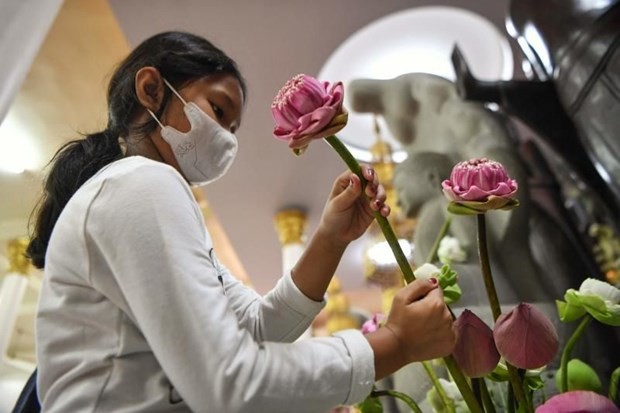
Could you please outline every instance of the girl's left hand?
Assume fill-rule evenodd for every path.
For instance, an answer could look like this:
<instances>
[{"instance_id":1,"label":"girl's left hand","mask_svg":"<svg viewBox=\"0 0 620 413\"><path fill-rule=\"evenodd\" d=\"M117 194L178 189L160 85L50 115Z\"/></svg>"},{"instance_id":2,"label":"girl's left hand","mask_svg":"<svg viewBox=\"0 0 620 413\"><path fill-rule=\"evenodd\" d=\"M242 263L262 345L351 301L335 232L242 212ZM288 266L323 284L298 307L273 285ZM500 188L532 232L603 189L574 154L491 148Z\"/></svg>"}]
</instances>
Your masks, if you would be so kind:
<instances>
[{"instance_id":1,"label":"girl's left hand","mask_svg":"<svg viewBox=\"0 0 620 413\"><path fill-rule=\"evenodd\" d=\"M379 183L377 175L369 165L361 165L362 174L367 181L364 193L362 193L360 177L349 171L340 175L335 181L330 195L324 209L318 231L323 233L332 241L345 246L362 235L374 219L373 212L377 211L386 218L390 212L390 207L385 204L386 196L385 188Z\"/></svg>"}]
</instances>

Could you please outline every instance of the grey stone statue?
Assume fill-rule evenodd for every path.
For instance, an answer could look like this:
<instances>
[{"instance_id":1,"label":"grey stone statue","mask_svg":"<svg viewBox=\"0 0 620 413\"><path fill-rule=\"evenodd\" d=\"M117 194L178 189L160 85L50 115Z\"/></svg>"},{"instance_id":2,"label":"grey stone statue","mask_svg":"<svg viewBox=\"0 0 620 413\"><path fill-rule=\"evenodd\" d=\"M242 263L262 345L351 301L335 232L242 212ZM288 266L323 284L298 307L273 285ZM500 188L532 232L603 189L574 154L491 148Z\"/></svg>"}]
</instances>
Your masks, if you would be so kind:
<instances>
[{"instance_id":1,"label":"grey stone statue","mask_svg":"<svg viewBox=\"0 0 620 413\"><path fill-rule=\"evenodd\" d=\"M520 157L517 148L517 140L504 118L480 104L465 101L460 98L453 83L441 77L420 73L410 73L388 80L360 79L352 81L348 88L349 101L353 111L376 113L384 118L392 135L402 144L409 157L396 168L394 183L401 206L408 216L418 218L413 242L415 246L414 258L416 265L424 262L443 222L449 214L446 209L447 201L441 191L441 182L449 177L452 167L458 162L473 158L485 157L502 163L512 177L518 181L520 207L509 211L494 211L487 213L487 234L495 282L501 303L524 301L533 302L550 302L562 296L567 287L576 287L572 281L587 274L575 274L575 263L567 261L572 245L564 239L562 230L531 200L527 167ZM455 265L464 291L462 304L486 304L486 295L480 275L477 250L476 221L474 217L454 216L449 235L456 237L468 255L466 261Z\"/></svg>"}]
</instances>

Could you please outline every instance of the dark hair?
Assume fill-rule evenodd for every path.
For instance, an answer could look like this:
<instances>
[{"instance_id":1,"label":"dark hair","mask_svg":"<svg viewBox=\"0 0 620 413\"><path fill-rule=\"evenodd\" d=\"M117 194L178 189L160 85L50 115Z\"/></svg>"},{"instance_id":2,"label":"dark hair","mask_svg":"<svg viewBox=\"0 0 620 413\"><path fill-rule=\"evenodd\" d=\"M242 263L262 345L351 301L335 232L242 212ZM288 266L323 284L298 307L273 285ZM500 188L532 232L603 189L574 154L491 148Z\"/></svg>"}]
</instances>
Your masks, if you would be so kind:
<instances>
[{"instance_id":1,"label":"dark hair","mask_svg":"<svg viewBox=\"0 0 620 413\"><path fill-rule=\"evenodd\" d=\"M33 215L36 215L36 221L26 253L36 267L43 268L48 244L54 226L65 205L80 186L106 165L122 157L121 145L118 140L120 136L127 136L132 132L149 133L158 125L151 119L140 125L135 125L132 121L138 112L143 109L137 97L134 84L137 71L146 66L155 67L176 89L212 74L231 74L239 81L244 98L247 94L245 82L235 62L222 51L204 38L184 32L164 32L148 38L137 47L119 64L111 78L107 91L108 114L108 125L104 131L87 135L82 139L71 141L61 147L51 160L51 168L45 180L43 194ZM160 117L170 98L171 92L166 88L157 116Z\"/></svg>"}]
</instances>

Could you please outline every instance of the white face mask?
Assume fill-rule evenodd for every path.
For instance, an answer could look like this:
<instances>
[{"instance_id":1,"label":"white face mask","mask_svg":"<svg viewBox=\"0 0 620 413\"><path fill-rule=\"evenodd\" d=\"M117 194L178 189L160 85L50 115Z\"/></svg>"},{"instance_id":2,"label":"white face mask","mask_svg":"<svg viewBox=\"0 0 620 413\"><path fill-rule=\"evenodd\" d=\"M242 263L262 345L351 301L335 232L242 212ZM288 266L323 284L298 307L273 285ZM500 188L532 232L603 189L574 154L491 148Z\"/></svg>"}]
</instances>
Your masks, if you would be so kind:
<instances>
[{"instance_id":1,"label":"white face mask","mask_svg":"<svg viewBox=\"0 0 620 413\"><path fill-rule=\"evenodd\" d=\"M184 111L191 125L190 130L184 133L170 126L164 126L150 109L146 109L160 126L162 138L170 145L181 170L191 185L205 185L222 177L228 170L234 161L238 147L237 140L234 134L226 130L202 110L193 102L186 102L174 88L163 78L164 82L184 104Z\"/></svg>"}]
</instances>

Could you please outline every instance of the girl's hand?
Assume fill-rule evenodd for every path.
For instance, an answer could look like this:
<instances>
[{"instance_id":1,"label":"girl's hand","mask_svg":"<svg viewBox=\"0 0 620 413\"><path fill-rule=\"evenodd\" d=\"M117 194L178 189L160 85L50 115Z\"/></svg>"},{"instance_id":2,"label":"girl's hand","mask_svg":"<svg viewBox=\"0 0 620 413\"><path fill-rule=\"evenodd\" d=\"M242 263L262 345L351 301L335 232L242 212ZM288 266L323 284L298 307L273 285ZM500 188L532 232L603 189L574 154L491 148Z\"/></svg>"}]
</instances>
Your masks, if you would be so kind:
<instances>
[{"instance_id":1,"label":"girl's hand","mask_svg":"<svg viewBox=\"0 0 620 413\"><path fill-rule=\"evenodd\" d=\"M379 183L378 178L374 170L369 165L361 165L362 174L367 181L363 194L361 182L358 176L349 171L341 174L335 181L324 210L318 230L331 241L343 246L358 238L363 234L374 219L373 212L377 211L386 218L390 212L390 207L385 204L386 196L385 188Z\"/></svg>"},{"instance_id":2,"label":"girl's hand","mask_svg":"<svg viewBox=\"0 0 620 413\"><path fill-rule=\"evenodd\" d=\"M418 279L401 289L394 297L390 313L384 326L391 331L398 341L402 357L405 363L427 360L445 356L451 353L456 343L456 336L452 318L443 298L443 292L438 286L438 281L434 278L427 280Z\"/></svg>"},{"instance_id":3,"label":"girl's hand","mask_svg":"<svg viewBox=\"0 0 620 413\"><path fill-rule=\"evenodd\" d=\"M436 279L425 280L417 279L403 288L395 295L386 323L377 330L365 336L373 349L375 361L375 376L376 380L386 377L409 363L443 357L452 352L456 342L456 337L452 317L443 300L443 295Z\"/></svg>"}]
</instances>

